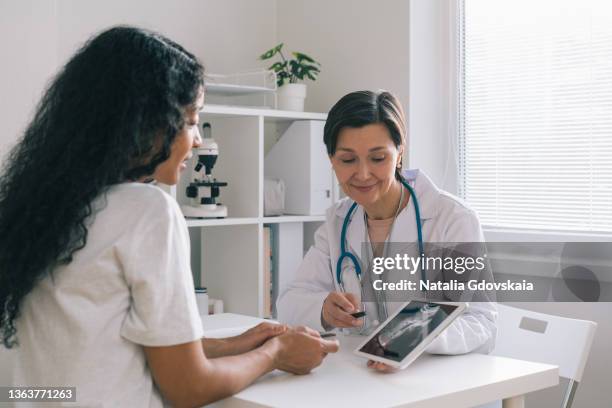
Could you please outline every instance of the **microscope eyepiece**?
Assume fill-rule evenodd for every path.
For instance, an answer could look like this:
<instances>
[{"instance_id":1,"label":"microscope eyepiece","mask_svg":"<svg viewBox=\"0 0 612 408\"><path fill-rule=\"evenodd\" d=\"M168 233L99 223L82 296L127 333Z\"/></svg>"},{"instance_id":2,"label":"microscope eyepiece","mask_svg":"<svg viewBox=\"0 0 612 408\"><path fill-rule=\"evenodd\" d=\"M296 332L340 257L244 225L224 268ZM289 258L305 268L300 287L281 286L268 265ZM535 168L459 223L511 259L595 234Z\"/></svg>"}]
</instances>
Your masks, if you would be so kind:
<instances>
[{"instance_id":1,"label":"microscope eyepiece","mask_svg":"<svg viewBox=\"0 0 612 408\"><path fill-rule=\"evenodd\" d=\"M202 134L203 139L210 139L212 138L211 133L211 127L210 123L206 122L202 124L203 136Z\"/></svg>"}]
</instances>

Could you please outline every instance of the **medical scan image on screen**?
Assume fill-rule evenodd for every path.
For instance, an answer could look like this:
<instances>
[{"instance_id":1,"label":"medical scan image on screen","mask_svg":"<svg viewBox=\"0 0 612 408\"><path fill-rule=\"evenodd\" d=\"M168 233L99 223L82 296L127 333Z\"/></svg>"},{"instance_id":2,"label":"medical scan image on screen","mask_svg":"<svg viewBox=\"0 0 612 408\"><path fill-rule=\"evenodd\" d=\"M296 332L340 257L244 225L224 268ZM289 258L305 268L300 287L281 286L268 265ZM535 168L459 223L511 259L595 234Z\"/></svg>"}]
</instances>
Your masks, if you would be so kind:
<instances>
[{"instance_id":1,"label":"medical scan image on screen","mask_svg":"<svg viewBox=\"0 0 612 408\"><path fill-rule=\"evenodd\" d=\"M363 346L359 351L399 362L400 362L410 353L455 310L456 306L413 301L406 306L390 321L386 325L382 330Z\"/></svg>"}]
</instances>

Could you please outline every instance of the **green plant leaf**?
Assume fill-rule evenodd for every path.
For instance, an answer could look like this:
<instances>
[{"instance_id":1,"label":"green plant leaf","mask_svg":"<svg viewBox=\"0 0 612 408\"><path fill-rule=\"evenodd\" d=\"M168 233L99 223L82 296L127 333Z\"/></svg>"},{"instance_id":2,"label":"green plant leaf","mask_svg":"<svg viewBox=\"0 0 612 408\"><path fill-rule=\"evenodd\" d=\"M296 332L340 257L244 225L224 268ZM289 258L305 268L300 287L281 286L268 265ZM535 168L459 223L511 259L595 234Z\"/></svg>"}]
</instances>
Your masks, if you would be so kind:
<instances>
[{"instance_id":1,"label":"green plant leaf","mask_svg":"<svg viewBox=\"0 0 612 408\"><path fill-rule=\"evenodd\" d=\"M285 70L284 70L277 73L277 86L283 86L286 81L290 78L290 74Z\"/></svg>"},{"instance_id":2,"label":"green plant leaf","mask_svg":"<svg viewBox=\"0 0 612 408\"><path fill-rule=\"evenodd\" d=\"M293 56L299 61L302 62L300 61L314 62L314 60L310 57L305 54L298 52L292 52Z\"/></svg>"},{"instance_id":3,"label":"green plant leaf","mask_svg":"<svg viewBox=\"0 0 612 408\"><path fill-rule=\"evenodd\" d=\"M303 70L303 76L304 76L312 80L316 80L316 78L319 72L320 72L318 68L310 66L309 67L305 67Z\"/></svg>"},{"instance_id":4,"label":"green plant leaf","mask_svg":"<svg viewBox=\"0 0 612 408\"><path fill-rule=\"evenodd\" d=\"M305 65L305 64L301 66L303 66L305 70L311 71L320 72L320 68L314 65Z\"/></svg>"},{"instance_id":5,"label":"green plant leaf","mask_svg":"<svg viewBox=\"0 0 612 408\"><path fill-rule=\"evenodd\" d=\"M310 63L320 65L319 63L309 56L303 53L297 52L293 52L292 54L294 55L299 62L305 61Z\"/></svg>"},{"instance_id":6,"label":"green plant leaf","mask_svg":"<svg viewBox=\"0 0 612 408\"><path fill-rule=\"evenodd\" d=\"M267 51L258 58L261 60L265 60L270 58L277 54L282 48L284 44L282 43L280 43L280 44L273 48Z\"/></svg>"},{"instance_id":7,"label":"green plant leaf","mask_svg":"<svg viewBox=\"0 0 612 408\"><path fill-rule=\"evenodd\" d=\"M304 73L303 66L300 64L295 60L290 60L289 63L290 67L290 71L293 77L294 77L301 80L303 79ZM292 82L296 82L293 79L292 77Z\"/></svg>"},{"instance_id":8,"label":"green plant leaf","mask_svg":"<svg viewBox=\"0 0 612 408\"><path fill-rule=\"evenodd\" d=\"M260 55L259 59L261 60L265 60L270 58L275 55L274 50L275 49L271 49L267 51L264 54Z\"/></svg>"},{"instance_id":9,"label":"green plant leaf","mask_svg":"<svg viewBox=\"0 0 612 408\"><path fill-rule=\"evenodd\" d=\"M290 60L289 62L290 68L292 72L296 71L298 68L299 70L300 64L295 60Z\"/></svg>"},{"instance_id":10,"label":"green plant leaf","mask_svg":"<svg viewBox=\"0 0 612 408\"><path fill-rule=\"evenodd\" d=\"M321 64L316 61L311 57L303 53L297 52L292 52L293 59L286 60L283 54L282 49L284 43L280 43L275 47L267 51L259 57L262 60L268 59L280 54L281 60L272 64L268 69L273 70L277 75L277 86L283 86L286 82L295 83L299 80L310 79L315 80L320 72L320 68Z\"/></svg>"},{"instance_id":11,"label":"green plant leaf","mask_svg":"<svg viewBox=\"0 0 612 408\"><path fill-rule=\"evenodd\" d=\"M306 77L312 80L316 80L317 74L320 72L318 68L313 66L307 66L306 68L305 66L303 72Z\"/></svg>"},{"instance_id":12,"label":"green plant leaf","mask_svg":"<svg viewBox=\"0 0 612 408\"><path fill-rule=\"evenodd\" d=\"M268 69L270 69L278 73L279 72L286 68L286 63L280 62L275 62L275 63L271 65Z\"/></svg>"}]
</instances>

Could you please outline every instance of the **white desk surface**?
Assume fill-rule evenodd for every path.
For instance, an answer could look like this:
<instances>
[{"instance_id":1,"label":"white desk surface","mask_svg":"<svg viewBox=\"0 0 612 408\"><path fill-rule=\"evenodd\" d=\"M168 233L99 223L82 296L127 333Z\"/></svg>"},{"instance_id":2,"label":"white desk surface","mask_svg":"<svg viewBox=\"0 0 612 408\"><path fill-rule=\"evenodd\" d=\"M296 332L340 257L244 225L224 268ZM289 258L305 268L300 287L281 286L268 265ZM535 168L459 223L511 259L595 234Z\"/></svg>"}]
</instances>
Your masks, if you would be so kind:
<instances>
[{"instance_id":1,"label":"white desk surface","mask_svg":"<svg viewBox=\"0 0 612 408\"><path fill-rule=\"evenodd\" d=\"M218 403L220 407L355 407L469 407L497 400L510 398L559 384L558 368L555 366L481 354L471 354L456 356L435 356L425 354L404 370L389 374L378 373L366 367L366 360L353 354L353 350L362 339L361 337L338 336L341 351L328 355L323 364L306 376L297 376L278 371L267 374L243 391ZM234 335L259 323L262 319L232 314L224 314L202 317L206 337L222 337L226 335Z\"/></svg>"}]
</instances>

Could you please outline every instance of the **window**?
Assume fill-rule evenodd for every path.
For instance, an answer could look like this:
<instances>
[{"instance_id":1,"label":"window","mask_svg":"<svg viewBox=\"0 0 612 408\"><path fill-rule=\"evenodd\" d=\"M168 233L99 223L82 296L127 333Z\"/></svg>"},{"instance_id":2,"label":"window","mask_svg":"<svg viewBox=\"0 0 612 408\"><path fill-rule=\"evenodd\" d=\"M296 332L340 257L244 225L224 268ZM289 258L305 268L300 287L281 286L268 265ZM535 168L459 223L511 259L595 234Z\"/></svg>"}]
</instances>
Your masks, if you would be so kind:
<instances>
[{"instance_id":1,"label":"window","mask_svg":"<svg viewBox=\"0 0 612 408\"><path fill-rule=\"evenodd\" d=\"M515 0L509 1L463 0L459 14L459 193L480 215L483 225L491 227L567 231L612 232L612 2L591 0Z\"/></svg>"}]
</instances>

